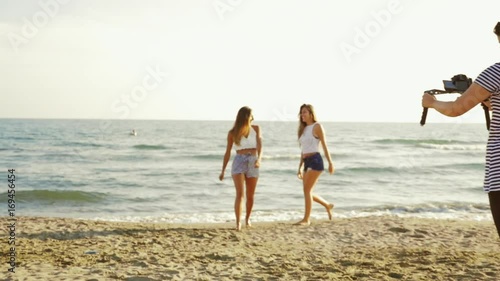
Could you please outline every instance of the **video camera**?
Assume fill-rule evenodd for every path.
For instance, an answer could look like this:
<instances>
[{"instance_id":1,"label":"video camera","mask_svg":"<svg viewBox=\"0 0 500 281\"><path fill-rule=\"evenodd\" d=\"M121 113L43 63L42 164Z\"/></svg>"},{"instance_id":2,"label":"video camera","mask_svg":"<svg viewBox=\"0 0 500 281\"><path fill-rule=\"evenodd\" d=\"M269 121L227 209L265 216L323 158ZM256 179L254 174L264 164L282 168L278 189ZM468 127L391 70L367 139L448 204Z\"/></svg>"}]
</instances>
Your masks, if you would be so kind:
<instances>
[{"instance_id":1,"label":"video camera","mask_svg":"<svg viewBox=\"0 0 500 281\"><path fill-rule=\"evenodd\" d=\"M467 90L472 83L472 79L463 74L457 74L450 79L452 80L443 80L445 90L434 89L425 91L425 93L432 95L444 94L457 93L461 94ZM489 108L482 102L482 106L485 113L487 131L490 127L490 121ZM420 122L421 126L425 125L428 108L424 107L423 110Z\"/></svg>"},{"instance_id":2,"label":"video camera","mask_svg":"<svg viewBox=\"0 0 500 281\"><path fill-rule=\"evenodd\" d=\"M460 74L453 76L451 80L443 80L444 87L446 92L449 93L461 93L465 92L472 83L472 79L463 74Z\"/></svg>"}]
</instances>

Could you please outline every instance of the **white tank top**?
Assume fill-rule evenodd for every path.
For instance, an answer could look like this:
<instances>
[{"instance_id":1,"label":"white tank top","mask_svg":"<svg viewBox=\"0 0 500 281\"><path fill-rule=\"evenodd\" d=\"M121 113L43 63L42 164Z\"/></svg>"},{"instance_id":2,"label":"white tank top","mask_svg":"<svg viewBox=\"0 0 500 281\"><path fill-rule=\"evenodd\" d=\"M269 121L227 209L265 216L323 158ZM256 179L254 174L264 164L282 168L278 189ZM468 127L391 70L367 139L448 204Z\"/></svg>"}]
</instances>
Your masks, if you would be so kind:
<instances>
[{"instance_id":1,"label":"white tank top","mask_svg":"<svg viewBox=\"0 0 500 281\"><path fill-rule=\"evenodd\" d=\"M240 145L238 145L234 144L235 150L250 149L256 149L257 147L256 131L255 130L252 126L251 128L248 137L242 136L240 141Z\"/></svg>"},{"instance_id":2,"label":"white tank top","mask_svg":"<svg viewBox=\"0 0 500 281\"><path fill-rule=\"evenodd\" d=\"M320 142L319 138L314 137L313 132L314 125L318 123L314 123L305 127L303 133L299 139L299 141L301 145L302 152L303 154L319 152L319 142Z\"/></svg>"}]
</instances>

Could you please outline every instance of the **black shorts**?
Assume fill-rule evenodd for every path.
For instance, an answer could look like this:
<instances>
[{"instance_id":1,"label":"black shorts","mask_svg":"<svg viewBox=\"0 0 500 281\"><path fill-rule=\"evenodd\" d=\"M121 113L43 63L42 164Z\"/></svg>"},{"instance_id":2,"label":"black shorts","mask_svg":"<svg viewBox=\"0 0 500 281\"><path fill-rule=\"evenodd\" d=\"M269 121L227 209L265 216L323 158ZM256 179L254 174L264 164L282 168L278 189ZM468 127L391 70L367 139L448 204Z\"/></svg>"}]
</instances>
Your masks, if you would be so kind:
<instances>
[{"instance_id":1,"label":"black shorts","mask_svg":"<svg viewBox=\"0 0 500 281\"><path fill-rule=\"evenodd\" d=\"M324 169L323 159L322 158L320 153L318 152L308 157L304 158L304 172L306 172L309 168L313 170L319 171L323 171Z\"/></svg>"}]
</instances>

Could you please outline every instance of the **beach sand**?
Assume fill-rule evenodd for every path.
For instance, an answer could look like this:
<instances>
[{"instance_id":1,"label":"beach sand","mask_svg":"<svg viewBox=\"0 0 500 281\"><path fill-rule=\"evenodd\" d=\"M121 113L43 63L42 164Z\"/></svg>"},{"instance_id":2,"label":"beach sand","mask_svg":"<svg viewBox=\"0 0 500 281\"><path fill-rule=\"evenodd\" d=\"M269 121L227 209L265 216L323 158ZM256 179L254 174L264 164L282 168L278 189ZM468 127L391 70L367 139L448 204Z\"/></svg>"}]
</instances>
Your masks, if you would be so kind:
<instances>
[{"instance_id":1,"label":"beach sand","mask_svg":"<svg viewBox=\"0 0 500 281\"><path fill-rule=\"evenodd\" d=\"M252 228L237 232L233 230L233 223L215 224L187 224L181 225L153 223L128 223L106 222L58 218L17 217L15 239L16 266L15 273L8 273L8 262L2 262L0 280L236 280L455 280L500 280L500 241L492 222L457 221L391 217L385 216L316 221L310 226L295 226L290 222L254 223ZM4 242L3 251L9 252L9 244ZM5 226L8 218L1 217L1 224Z\"/></svg>"}]
</instances>

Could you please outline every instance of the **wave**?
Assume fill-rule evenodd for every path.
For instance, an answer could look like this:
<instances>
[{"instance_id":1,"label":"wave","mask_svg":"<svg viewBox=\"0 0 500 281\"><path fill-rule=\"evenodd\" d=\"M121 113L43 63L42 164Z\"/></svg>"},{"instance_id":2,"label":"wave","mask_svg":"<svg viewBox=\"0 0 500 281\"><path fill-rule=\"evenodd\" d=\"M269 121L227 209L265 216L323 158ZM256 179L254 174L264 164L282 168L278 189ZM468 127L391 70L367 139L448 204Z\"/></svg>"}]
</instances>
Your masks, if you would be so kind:
<instances>
[{"instance_id":1,"label":"wave","mask_svg":"<svg viewBox=\"0 0 500 281\"><path fill-rule=\"evenodd\" d=\"M454 140L432 139L408 139L397 138L393 139L380 139L372 141L373 143L386 144L396 144L413 145L424 144L445 145L453 144L455 145L459 144L464 145L478 144L478 142L474 142L462 141Z\"/></svg>"},{"instance_id":2,"label":"wave","mask_svg":"<svg viewBox=\"0 0 500 281\"><path fill-rule=\"evenodd\" d=\"M470 144L470 142L458 141L454 140L426 139L401 139L395 138L397 139L381 139L372 141L375 143L388 144L417 144L421 143L438 144Z\"/></svg>"},{"instance_id":3,"label":"wave","mask_svg":"<svg viewBox=\"0 0 500 281\"><path fill-rule=\"evenodd\" d=\"M397 205L391 205L379 206L368 208L336 206L335 218L350 218L374 216L392 216L421 218L444 219L469 220L491 220L489 207L488 204L476 204L462 202L450 203L420 204L407 206ZM113 214L101 215L93 218L94 220L105 221L123 221L146 222L177 223L224 223L232 220L234 215L229 211L213 211L209 212L162 212L158 214L150 214L146 216L138 216L137 213L129 215L122 214L118 215ZM295 220L302 215L302 209L262 209L252 211L253 222L290 222ZM314 213L310 215L315 219L324 219L323 213Z\"/></svg>"},{"instance_id":4,"label":"wave","mask_svg":"<svg viewBox=\"0 0 500 281\"><path fill-rule=\"evenodd\" d=\"M163 145L153 145L142 144L138 145L134 145L133 147L134 149L143 150L165 150L169 149L169 148Z\"/></svg>"},{"instance_id":5,"label":"wave","mask_svg":"<svg viewBox=\"0 0 500 281\"><path fill-rule=\"evenodd\" d=\"M443 150L462 151L485 151L486 149L486 145L484 144L481 145L477 144L439 144L425 143L421 143L417 145L419 147L431 149Z\"/></svg>"},{"instance_id":6,"label":"wave","mask_svg":"<svg viewBox=\"0 0 500 281\"><path fill-rule=\"evenodd\" d=\"M463 202L451 202L449 203L437 202L435 203L419 204L406 206L400 205L389 205L379 206L371 208L365 209L363 211L371 213L377 213L381 211L388 212L392 214L407 214L430 213L449 213L458 212L481 213L490 210L488 204L469 203Z\"/></svg>"},{"instance_id":7,"label":"wave","mask_svg":"<svg viewBox=\"0 0 500 281\"><path fill-rule=\"evenodd\" d=\"M30 190L28 191L17 191L15 194L18 201L22 203L33 203L37 202L44 203L59 203L63 202L84 203L98 203L106 200L107 195L103 193L94 192L74 191L67 191L59 190L55 191L47 190ZM2 197L6 197L6 193L3 193Z\"/></svg>"},{"instance_id":8,"label":"wave","mask_svg":"<svg viewBox=\"0 0 500 281\"><path fill-rule=\"evenodd\" d=\"M296 153L298 154L286 154L280 155L282 154L272 155L268 155L264 154L262 158L264 160L299 160L300 158L300 153ZM354 158L352 157L357 156L355 152L343 153L338 152L334 153L330 153L331 157L336 160L339 159ZM326 161L325 156L325 154L321 151L320 153L323 158L324 161Z\"/></svg>"},{"instance_id":9,"label":"wave","mask_svg":"<svg viewBox=\"0 0 500 281\"><path fill-rule=\"evenodd\" d=\"M407 166L405 167L399 167L401 168L395 167L353 167L340 169L335 172L338 174L350 173L361 174L366 174L370 173L377 174L392 173L396 173L396 172L400 173L402 169L407 168L414 168Z\"/></svg>"},{"instance_id":10,"label":"wave","mask_svg":"<svg viewBox=\"0 0 500 281\"><path fill-rule=\"evenodd\" d=\"M15 136L8 139L11 139L9 140L16 141L31 141L36 139L32 137L22 136Z\"/></svg>"},{"instance_id":11,"label":"wave","mask_svg":"<svg viewBox=\"0 0 500 281\"><path fill-rule=\"evenodd\" d=\"M191 156L192 158L200 160L221 160L223 158L223 154L206 154L202 155L195 155Z\"/></svg>"},{"instance_id":12,"label":"wave","mask_svg":"<svg viewBox=\"0 0 500 281\"><path fill-rule=\"evenodd\" d=\"M439 165L432 166L431 168L444 168L449 169L451 168L459 170L463 172L463 171L468 170L480 170L480 171L484 170L485 164L486 163L459 163L459 164Z\"/></svg>"},{"instance_id":13,"label":"wave","mask_svg":"<svg viewBox=\"0 0 500 281\"><path fill-rule=\"evenodd\" d=\"M91 147L93 148L104 147L104 145L95 143L88 141L90 142L63 142L60 146L66 147L64 146L75 147Z\"/></svg>"},{"instance_id":14,"label":"wave","mask_svg":"<svg viewBox=\"0 0 500 281\"><path fill-rule=\"evenodd\" d=\"M432 139L397 139L382 139L371 141L374 143L379 144L402 145L424 148L432 149L447 150L475 150L473 151L481 150L485 150L486 144L484 143L473 142L452 140Z\"/></svg>"},{"instance_id":15,"label":"wave","mask_svg":"<svg viewBox=\"0 0 500 281\"><path fill-rule=\"evenodd\" d=\"M268 160L272 161L277 160L297 160L300 158L300 154L296 154L282 155L279 154L275 155L268 155L264 154L262 157L263 160ZM222 160L223 156L223 152L219 154L210 154L194 155L190 156L195 159L202 160ZM235 153L232 153L232 157L234 157Z\"/></svg>"},{"instance_id":16,"label":"wave","mask_svg":"<svg viewBox=\"0 0 500 281\"><path fill-rule=\"evenodd\" d=\"M292 177L296 176L297 172L297 170L292 168L293 169L274 169L266 168L268 169L263 169L260 173L263 177L265 174L266 178L267 176L271 177L284 175L287 176L292 176Z\"/></svg>"},{"instance_id":17,"label":"wave","mask_svg":"<svg viewBox=\"0 0 500 281\"><path fill-rule=\"evenodd\" d=\"M294 154L282 155L278 154L276 155L263 155L262 159L265 160L296 160L300 159L300 154Z\"/></svg>"},{"instance_id":18,"label":"wave","mask_svg":"<svg viewBox=\"0 0 500 281\"><path fill-rule=\"evenodd\" d=\"M75 153L45 153L42 157L47 160L50 159L54 159L59 160L64 158L68 158L72 159L76 158L80 159L83 157L77 152L73 152Z\"/></svg>"},{"instance_id":19,"label":"wave","mask_svg":"<svg viewBox=\"0 0 500 281\"><path fill-rule=\"evenodd\" d=\"M465 171L484 171L484 163L482 162L480 163L467 163L445 164L428 165L421 167L410 163L406 164L402 164L398 166L354 166L342 168L337 170L335 174L342 175L358 175L360 176L370 174L374 174L379 175L383 174L400 173L406 171L413 174L418 173L429 170L436 170L448 171L452 170L464 172Z\"/></svg>"}]
</instances>

